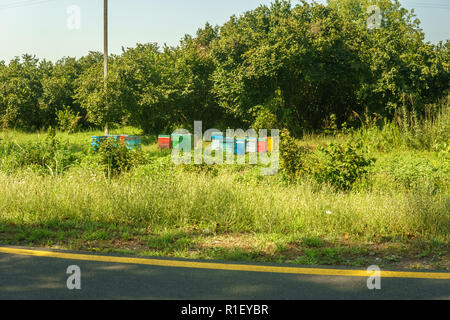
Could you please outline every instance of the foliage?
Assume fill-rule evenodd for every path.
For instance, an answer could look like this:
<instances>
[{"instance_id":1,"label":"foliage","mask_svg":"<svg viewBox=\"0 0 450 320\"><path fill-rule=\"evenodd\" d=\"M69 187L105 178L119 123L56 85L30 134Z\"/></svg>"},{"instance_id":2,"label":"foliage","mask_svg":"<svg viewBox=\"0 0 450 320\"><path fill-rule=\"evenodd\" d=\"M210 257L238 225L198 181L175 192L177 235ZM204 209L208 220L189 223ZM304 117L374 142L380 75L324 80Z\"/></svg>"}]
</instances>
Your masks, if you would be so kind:
<instances>
[{"instance_id":1,"label":"foliage","mask_svg":"<svg viewBox=\"0 0 450 320\"><path fill-rule=\"evenodd\" d=\"M194 120L202 120L205 126L224 130L229 127L287 127L294 137L300 137L304 132L325 129L327 133L335 132L336 128L365 125L365 119L359 123L349 121L356 115L373 115L391 121L405 110L421 121L430 109L436 116L439 102L448 95L450 86L450 42L435 45L425 42L423 32L413 12L403 8L397 0L329 0L327 5L302 1L294 5L290 1L275 0L270 6L262 5L239 16L233 16L220 27L207 24L194 35L185 35L177 46L171 47L150 43L137 45L109 58L109 71L107 83L103 79L103 55L98 52L91 52L80 59L64 58L54 63L28 55L13 59L9 64L0 63L0 123L3 128L34 130L58 126L57 117L67 111L64 106L70 106L70 113L81 116L79 122L82 127L113 125L136 125L148 133L157 134L181 127L192 129ZM367 10L373 3L381 8L383 17L380 29L369 29L366 24L370 14Z\"/></svg>"},{"instance_id":2,"label":"foliage","mask_svg":"<svg viewBox=\"0 0 450 320\"><path fill-rule=\"evenodd\" d=\"M310 173L318 182L327 183L338 189L347 190L351 189L354 183L368 172L370 167L374 163L375 159L369 158L365 152L361 141L355 142L351 141L342 145L340 144L332 143L324 147L318 147L317 151L318 161L312 164L309 169Z\"/></svg>"},{"instance_id":3,"label":"foliage","mask_svg":"<svg viewBox=\"0 0 450 320\"><path fill-rule=\"evenodd\" d=\"M405 108L401 108L395 115L394 119L391 122L384 118L384 123L380 126L373 124L366 126L355 132L355 136L364 140L366 144L380 151L389 152L396 148L406 148L441 152L445 153L450 143L450 113L449 102L448 98L439 105L431 105L427 107L426 116L422 117L418 116L414 109L410 112Z\"/></svg>"},{"instance_id":4,"label":"foliage","mask_svg":"<svg viewBox=\"0 0 450 320\"><path fill-rule=\"evenodd\" d=\"M10 159L5 168L5 163L3 163L3 169L14 171L20 168L31 168L43 173L48 173L54 176L59 175L66 171L70 166L76 163L78 159L77 155L73 152L67 144L62 142L57 138L54 130L50 130L47 136L41 141L23 144L22 145L15 143L9 142L1 144L0 148L2 156Z\"/></svg>"},{"instance_id":5,"label":"foliage","mask_svg":"<svg viewBox=\"0 0 450 320\"><path fill-rule=\"evenodd\" d=\"M76 79L80 76L84 67L86 67L82 62L82 60L77 60L74 58L63 58L55 63L48 74L44 75L41 82L42 84L42 94L39 99L39 105L42 116L42 126L58 126L57 119L60 111L68 112L76 114L85 114L74 98L75 84ZM83 120L81 116L79 120Z\"/></svg>"},{"instance_id":6,"label":"foliage","mask_svg":"<svg viewBox=\"0 0 450 320\"><path fill-rule=\"evenodd\" d=\"M142 153L138 151L132 151L127 148L124 144L111 137L104 140L100 145L98 152L99 162L108 178L119 175L124 172L128 171L139 163L144 161Z\"/></svg>"},{"instance_id":7,"label":"foliage","mask_svg":"<svg viewBox=\"0 0 450 320\"><path fill-rule=\"evenodd\" d=\"M80 118L79 113L75 114L69 107L65 106L64 106L63 110L59 110L57 113L57 120L58 128L62 131L63 131L71 133L75 132L78 128L81 117Z\"/></svg>"},{"instance_id":8,"label":"foliage","mask_svg":"<svg viewBox=\"0 0 450 320\"><path fill-rule=\"evenodd\" d=\"M338 132L338 127L336 123L336 116L335 114L331 114L325 121L323 126L323 130L325 134L330 134L328 135L335 134Z\"/></svg>"},{"instance_id":9,"label":"foliage","mask_svg":"<svg viewBox=\"0 0 450 320\"><path fill-rule=\"evenodd\" d=\"M44 60L40 62L36 58L29 55L23 55L22 60L18 57L11 61L9 65L0 69L0 111L1 127L6 128L37 129L42 119L39 106L39 99L42 94L43 89L41 83L43 76L49 72L50 64Z\"/></svg>"},{"instance_id":10,"label":"foliage","mask_svg":"<svg viewBox=\"0 0 450 320\"><path fill-rule=\"evenodd\" d=\"M421 190L421 192L429 192L433 194L440 190L444 192L448 189L450 173L450 158L445 156L440 158L439 161L433 161L418 152L411 153L399 153L394 156L383 160L382 165L378 166L377 170L382 174L386 175L401 188L408 190Z\"/></svg>"},{"instance_id":11,"label":"foliage","mask_svg":"<svg viewBox=\"0 0 450 320\"><path fill-rule=\"evenodd\" d=\"M311 151L304 147L298 145L287 129L283 129L281 133L280 144L280 158L281 170L285 178L290 181L293 181L306 171L305 164L306 157L308 157Z\"/></svg>"},{"instance_id":12,"label":"foliage","mask_svg":"<svg viewBox=\"0 0 450 320\"><path fill-rule=\"evenodd\" d=\"M257 106L253 108L253 114L255 118L252 127L256 132L259 132L259 130L264 129L269 130L278 128L278 122L275 115L267 108L263 106Z\"/></svg>"},{"instance_id":13,"label":"foliage","mask_svg":"<svg viewBox=\"0 0 450 320\"><path fill-rule=\"evenodd\" d=\"M126 105L123 104L127 102L126 96L128 92L127 87L117 73L114 66L119 63L115 58L110 58L109 62L110 66L107 83L105 85L103 67L100 62L91 65L86 69L82 73L76 80L76 88L74 94L75 101L82 106L86 113L86 118L88 122L101 127L111 123L120 123L123 117L130 111Z\"/></svg>"}]
</instances>

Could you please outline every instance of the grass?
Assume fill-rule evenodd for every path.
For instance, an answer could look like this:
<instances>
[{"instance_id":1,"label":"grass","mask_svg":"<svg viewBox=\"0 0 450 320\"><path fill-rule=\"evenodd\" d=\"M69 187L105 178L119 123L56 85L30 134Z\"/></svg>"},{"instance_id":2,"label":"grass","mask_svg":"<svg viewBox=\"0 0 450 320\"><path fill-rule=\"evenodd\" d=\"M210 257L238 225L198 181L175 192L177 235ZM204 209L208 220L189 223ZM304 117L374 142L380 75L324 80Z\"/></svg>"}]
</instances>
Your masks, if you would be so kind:
<instances>
[{"instance_id":1,"label":"grass","mask_svg":"<svg viewBox=\"0 0 450 320\"><path fill-rule=\"evenodd\" d=\"M260 261L304 264L365 266L371 264L403 268L417 268L450 269L449 242L450 238L449 157L446 151L399 146L389 150L385 148L371 148L371 153L377 160L369 175L357 183L351 191L339 191L304 177L297 183L287 184L280 175L263 177L258 175L258 166L217 166L213 172L200 167L196 170L171 164L169 151L158 151L155 137L144 137L145 162L130 171L112 179L107 179L96 163L95 156L89 149L89 137L103 133L92 131L69 135L61 133L57 136L78 153L78 159L60 175L44 174L26 166L7 170L10 162L5 161L6 153L0 153L0 160L3 164L0 171L0 244L40 246L103 252L118 252L144 255L241 261ZM9 131L0 132L1 143L13 141L21 146L45 138L45 133L31 134ZM314 147L335 141L346 141L348 136L311 135L298 142L302 145ZM126 128L113 133L140 134L135 128Z\"/></svg>"}]
</instances>

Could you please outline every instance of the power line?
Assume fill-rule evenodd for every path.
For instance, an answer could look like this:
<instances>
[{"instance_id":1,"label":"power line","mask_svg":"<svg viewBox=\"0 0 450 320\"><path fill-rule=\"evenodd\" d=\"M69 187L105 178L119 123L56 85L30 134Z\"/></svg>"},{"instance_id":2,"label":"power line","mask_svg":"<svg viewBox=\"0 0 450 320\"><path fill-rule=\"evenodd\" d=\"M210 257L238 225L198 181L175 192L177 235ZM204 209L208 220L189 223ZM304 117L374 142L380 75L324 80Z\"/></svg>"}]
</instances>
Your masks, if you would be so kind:
<instances>
[{"instance_id":1,"label":"power line","mask_svg":"<svg viewBox=\"0 0 450 320\"><path fill-rule=\"evenodd\" d=\"M9 3L1 5L0 6L0 10L5 10L17 8L28 7L36 5L43 4L55 1L56 0L24 0L20 1L14 1L13 3Z\"/></svg>"},{"instance_id":2,"label":"power line","mask_svg":"<svg viewBox=\"0 0 450 320\"><path fill-rule=\"evenodd\" d=\"M14 1L8 1L10 2L6 1L7 2L3 1L3 3L0 3L0 6L7 7L12 5L16 5L24 3L36 1L36 0L18 0Z\"/></svg>"},{"instance_id":3,"label":"power line","mask_svg":"<svg viewBox=\"0 0 450 320\"><path fill-rule=\"evenodd\" d=\"M419 6L424 7L441 8L450 8L450 5L442 4L435 4L415 3L407 3L404 5L411 6Z\"/></svg>"},{"instance_id":4,"label":"power line","mask_svg":"<svg viewBox=\"0 0 450 320\"><path fill-rule=\"evenodd\" d=\"M446 7L430 6L414 5L404 5L402 6L414 9L416 8L427 9L438 9L449 10L450 8L450 7Z\"/></svg>"},{"instance_id":5,"label":"power line","mask_svg":"<svg viewBox=\"0 0 450 320\"><path fill-rule=\"evenodd\" d=\"M440 2L434 2L432 3L428 1L423 2L415 1L411 1L413 2L409 2L413 4L426 5L441 6L441 5L445 6L449 5L448 4ZM410 1L404 0L404 2L408 2Z\"/></svg>"},{"instance_id":6,"label":"power line","mask_svg":"<svg viewBox=\"0 0 450 320\"><path fill-rule=\"evenodd\" d=\"M411 2L406 1L403 3L402 1L402 5L406 7L414 7L423 8L442 9L450 9L450 5L442 3L438 3L434 2L435 3L425 2L419 2L415 1Z\"/></svg>"}]
</instances>

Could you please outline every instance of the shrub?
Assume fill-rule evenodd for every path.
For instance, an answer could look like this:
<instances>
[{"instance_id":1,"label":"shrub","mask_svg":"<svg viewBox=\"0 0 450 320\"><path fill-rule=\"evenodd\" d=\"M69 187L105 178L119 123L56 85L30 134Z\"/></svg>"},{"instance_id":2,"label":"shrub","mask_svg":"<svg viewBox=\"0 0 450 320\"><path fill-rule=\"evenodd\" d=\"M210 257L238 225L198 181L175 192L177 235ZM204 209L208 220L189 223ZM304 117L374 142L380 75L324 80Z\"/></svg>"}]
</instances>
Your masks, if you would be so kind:
<instances>
[{"instance_id":1,"label":"shrub","mask_svg":"<svg viewBox=\"0 0 450 320\"><path fill-rule=\"evenodd\" d=\"M141 150L130 150L122 143L110 137L103 141L100 146L98 151L100 164L104 171L109 177L119 175L123 172L128 171L133 167L146 162L146 158L144 154Z\"/></svg>"},{"instance_id":2,"label":"shrub","mask_svg":"<svg viewBox=\"0 0 450 320\"><path fill-rule=\"evenodd\" d=\"M449 159L445 157L432 161L419 153L416 152L412 153L404 153L398 154L385 160L382 167L377 169L391 178L400 186L407 189L428 188L433 193L439 190L447 190L450 176Z\"/></svg>"},{"instance_id":3,"label":"shrub","mask_svg":"<svg viewBox=\"0 0 450 320\"><path fill-rule=\"evenodd\" d=\"M431 105L427 107L427 116L419 118L414 109L411 112L403 108L397 112L393 121L388 121L386 118L381 129L374 125L364 126L356 132L355 136L359 137L372 146L376 148L380 151L387 152L391 151L395 148L404 147L411 149L434 151L440 152L445 151L450 142L450 109L448 104L438 105Z\"/></svg>"},{"instance_id":4,"label":"shrub","mask_svg":"<svg viewBox=\"0 0 450 320\"><path fill-rule=\"evenodd\" d=\"M374 163L375 159L368 158L364 149L361 141L356 142L351 141L342 145L340 144L332 143L325 147L318 147L316 152L317 160L311 163L308 169L309 173L320 183L328 183L334 187L341 190L349 190L358 179L368 172L369 167Z\"/></svg>"},{"instance_id":5,"label":"shrub","mask_svg":"<svg viewBox=\"0 0 450 320\"><path fill-rule=\"evenodd\" d=\"M280 145L280 157L281 171L284 178L287 178L287 180L294 180L305 170L304 166L305 157L307 157L310 152L307 148L299 146L296 142L296 140L292 137L287 129L283 129L281 134Z\"/></svg>"},{"instance_id":6,"label":"shrub","mask_svg":"<svg viewBox=\"0 0 450 320\"><path fill-rule=\"evenodd\" d=\"M106 174L110 177L119 174L124 171L129 171L131 163L131 159L129 151L126 146L117 141L113 138L108 138L101 143L98 150L99 154L99 159L100 163Z\"/></svg>"},{"instance_id":7,"label":"shrub","mask_svg":"<svg viewBox=\"0 0 450 320\"><path fill-rule=\"evenodd\" d=\"M268 130L277 128L277 119L275 115L267 108L263 106L257 106L252 109L255 119L252 126L254 130L258 131L261 129L266 129Z\"/></svg>"},{"instance_id":8,"label":"shrub","mask_svg":"<svg viewBox=\"0 0 450 320\"><path fill-rule=\"evenodd\" d=\"M79 113L75 114L68 106L64 106L63 109L58 111L56 120L58 124L59 129L62 131L72 133L76 131L78 129L81 118L79 115Z\"/></svg>"},{"instance_id":9,"label":"shrub","mask_svg":"<svg viewBox=\"0 0 450 320\"><path fill-rule=\"evenodd\" d=\"M338 128L336 122L337 119L335 114L331 114L327 119L325 119L323 126L323 130L325 134L329 135L333 135L337 134L338 130Z\"/></svg>"}]
</instances>

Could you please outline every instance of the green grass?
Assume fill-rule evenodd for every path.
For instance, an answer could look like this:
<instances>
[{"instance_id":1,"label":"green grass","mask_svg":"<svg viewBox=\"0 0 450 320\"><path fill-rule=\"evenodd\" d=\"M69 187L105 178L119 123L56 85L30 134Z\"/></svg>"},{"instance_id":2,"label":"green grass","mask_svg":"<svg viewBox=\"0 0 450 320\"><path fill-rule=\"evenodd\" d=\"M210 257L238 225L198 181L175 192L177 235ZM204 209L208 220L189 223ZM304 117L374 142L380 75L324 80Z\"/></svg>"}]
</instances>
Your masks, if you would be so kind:
<instances>
[{"instance_id":1,"label":"green grass","mask_svg":"<svg viewBox=\"0 0 450 320\"><path fill-rule=\"evenodd\" d=\"M395 148L389 151L375 147L369 152L378 159L367 178L357 182L351 191L339 191L306 178L296 183L287 184L280 176L263 177L258 175L259 168L251 166L217 166L213 173L200 167L196 170L171 164L170 151L158 151L155 137L145 137L143 149L147 159L143 164L120 176L109 180L96 165L95 155L89 150L90 136L103 134L92 131L69 135L59 132L58 137L79 153L79 161L75 162L60 175L44 174L26 167L9 170L4 153L0 158L3 164L0 173L0 244L43 246L106 252L122 252L146 255L248 261L266 261L308 264L355 265L375 264L408 267L416 266L449 269L450 206L449 189L450 166L448 152L407 148ZM45 133L33 134L5 131L0 133L1 144L10 141L24 145L45 138ZM308 136L298 143L313 147L334 141L344 142L348 137ZM127 128L113 133L139 134L139 130Z\"/></svg>"}]
</instances>

